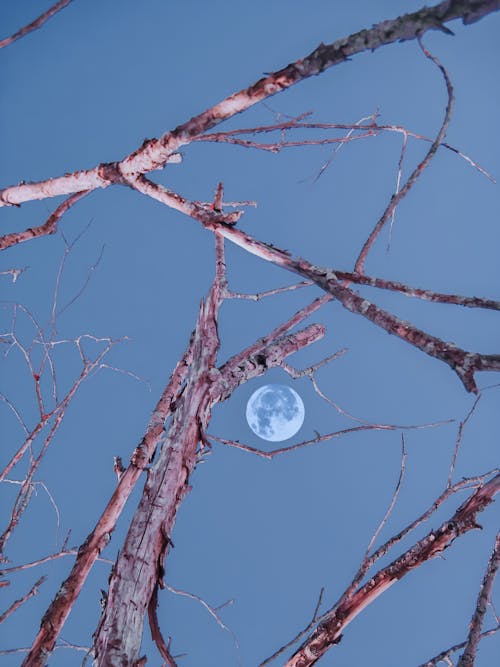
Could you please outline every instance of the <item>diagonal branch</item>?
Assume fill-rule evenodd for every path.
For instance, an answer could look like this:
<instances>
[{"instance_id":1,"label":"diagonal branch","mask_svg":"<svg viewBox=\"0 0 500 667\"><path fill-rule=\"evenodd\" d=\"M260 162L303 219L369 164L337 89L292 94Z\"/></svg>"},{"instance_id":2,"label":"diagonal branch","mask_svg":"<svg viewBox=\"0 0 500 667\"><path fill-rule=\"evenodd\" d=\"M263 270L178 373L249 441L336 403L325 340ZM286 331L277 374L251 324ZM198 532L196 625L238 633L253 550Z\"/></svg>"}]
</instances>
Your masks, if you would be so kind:
<instances>
[{"instance_id":1,"label":"diagonal branch","mask_svg":"<svg viewBox=\"0 0 500 667\"><path fill-rule=\"evenodd\" d=\"M28 592L19 599L12 603L6 611L0 615L0 624L2 623L12 614L19 608L29 599L34 596L38 594L38 590L41 585L46 581L46 576L42 576L42 577L38 579Z\"/></svg>"},{"instance_id":2,"label":"diagonal branch","mask_svg":"<svg viewBox=\"0 0 500 667\"><path fill-rule=\"evenodd\" d=\"M372 578L352 595L345 598L331 613L327 613L316 629L288 661L285 667L309 667L314 664L334 645L340 642L343 630L361 611L392 585L425 562L441 554L458 537L477 527L476 516L492 502L496 493L500 492L500 475L496 475L473 493L457 510L450 520L443 523L438 529L431 532L389 565L382 569Z\"/></svg>"},{"instance_id":3,"label":"diagonal branch","mask_svg":"<svg viewBox=\"0 0 500 667\"><path fill-rule=\"evenodd\" d=\"M355 263L355 271L358 273L363 273L364 263L371 248L388 220L393 216L397 206L409 192L415 184L423 172L429 165L443 141L445 137L451 118L454 100L453 89L450 79L446 70L436 57L431 54L423 45L420 36L418 36L419 44L425 55L428 58L439 68L445 81L448 95L448 100L445 112L445 115L438 133L424 158L411 173L404 185L400 190L393 194L389 203L384 212L376 224L363 246Z\"/></svg>"},{"instance_id":4,"label":"diagonal branch","mask_svg":"<svg viewBox=\"0 0 500 667\"><path fill-rule=\"evenodd\" d=\"M396 42L416 39L430 30L440 30L450 34L450 30L444 27L445 23L460 18L466 24L474 22L492 12L500 9L500 0L445 0L432 8L424 7L418 11L376 24L370 29L365 29L329 44L321 44L308 55L262 78L249 87L237 92L159 138L145 140L142 146L119 162L101 164L92 169L80 171L41 182L21 184L0 191L0 205L18 205L24 202L60 195L67 195L79 191L107 187L140 174L163 168L168 161L179 161L180 157L173 154L196 137L226 120L264 100L312 76L317 75L329 68L350 59L354 55Z\"/></svg>"},{"instance_id":5,"label":"diagonal branch","mask_svg":"<svg viewBox=\"0 0 500 667\"><path fill-rule=\"evenodd\" d=\"M95 561L108 543L125 504L143 471L153 456L154 452L164 433L164 423L171 412L175 397L178 393L192 360L193 349L191 340L186 351L176 367L154 410L142 441L132 454L130 464L121 475L117 486L95 527L79 549L76 560L70 573L42 618L40 629L26 658L24 664L31 667L44 665L47 657L53 650L59 634L79 594Z\"/></svg>"},{"instance_id":6,"label":"diagonal branch","mask_svg":"<svg viewBox=\"0 0 500 667\"><path fill-rule=\"evenodd\" d=\"M50 18L59 11L68 5L72 0L59 0L56 3L43 13L36 19L29 24L28 24L17 31L12 35L0 41L0 48L7 46L18 39L39 28Z\"/></svg>"},{"instance_id":7,"label":"diagonal branch","mask_svg":"<svg viewBox=\"0 0 500 667\"><path fill-rule=\"evenodd\" d=\"M444 341L389 313L342 284L335 272L330 269L314 265L302 258L293 258L286 252L268 244L259 241L244 232L225 225L221 225L213 229L249 252L255 255L309 279L338 300L348 311L361 315L389 333L395 335L428 355L446 363L456 372L467 391L477 393L477 388L474 375L477 371L500 371L500 354L489 355L468 351L457 346L453 343ZM211 225L203 223L209 229Z\"/></svg>"},{"instance_id":8,"label":"diagonal branch","mask_svg":"<svg viewBox=\"0 0 500 667\"><path fill-rule=\"evenodd\" d=\"M494 580L500 565L500 534L498 532L495 543L480 589L475 610L470 625L470 629L464 652L457 663L457 667L474 667L477 650L481 636L482 625L489 601Z\"/></svg>"},{"instance_id":9,"label":"diagonal branch","mask_svg":"<svg viewBox=\"0 0 500 667\"><path fill-rule=\"evenodd\" d=\"M361 315L389 333L396 336L424 352L428 355L448 364L457 374L468 392L478 393L474 375L478 371L500 371L500 354L489 355L468 351L457 346L453 343L444 341L422 330L375 305L370 301L362 297L341 282L338 276L332 269L315 265L300 257L292 257L290 253L273 245L261 241L234 227L237 218L231 218L229 223L218 219L215 211L206 207L194 205L177 195L179 203L178 209L200 222L205 228L222 236L254 255L297 274L309 279L340 302L348 311ZM133 182L133 187L168 206L172 206L172 192L140 175Z\"/></svg>"},{"instance_id":10,"label":"diagonal branch","mask_svg":"<svg viewBox=\"0 0 500 667\"><path fill-rule=\"evenodd\" d=\"M500 310L500 301L478 297L469 297L460 295L441 293L414 287L395 281L375 277L371 277L354 272L340 271L334 268L334 273L340 280L401 293L409 297L413 297L432 302L464 306L462 307L489 309L494 310Z\"/></svg>"},{"instance_id":11,"label":"diagonal branch","mask_svg":"<svg viewBox=\"0 0 500 667\"><path fill-rule=\"evenodd\" d=\"M36 227L29 228L21 232L13 232L0 237L0 251L20 243L35 238L56 233L59 221L70 207L85 196L90 191L81 191L73 194L60 204L49 217L45 223Z\"/></svg>"}]
</instances>

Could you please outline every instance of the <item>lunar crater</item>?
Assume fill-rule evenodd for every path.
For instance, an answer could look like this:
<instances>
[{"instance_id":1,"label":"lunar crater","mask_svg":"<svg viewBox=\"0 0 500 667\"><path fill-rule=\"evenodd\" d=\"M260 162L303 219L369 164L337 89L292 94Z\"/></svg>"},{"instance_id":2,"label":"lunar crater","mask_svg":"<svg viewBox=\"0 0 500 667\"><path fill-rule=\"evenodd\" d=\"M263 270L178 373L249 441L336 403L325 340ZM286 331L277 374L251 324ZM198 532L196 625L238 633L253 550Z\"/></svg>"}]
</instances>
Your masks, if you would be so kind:
<instances>
[{"instance_id":1,"label":"lunar crater","mask_svg":"<svg viewBox=\"0 0 500 667\"><path fill-rule=\"evenodd\" d=\"M247 403L246 412L246 418L249 426L256 435L264 440L277 442L291 438L297 433L303 424L305 413L303 401L296 391L286 385L273 384L263 386L254 392Z\"/></svg>"}]
</instances>

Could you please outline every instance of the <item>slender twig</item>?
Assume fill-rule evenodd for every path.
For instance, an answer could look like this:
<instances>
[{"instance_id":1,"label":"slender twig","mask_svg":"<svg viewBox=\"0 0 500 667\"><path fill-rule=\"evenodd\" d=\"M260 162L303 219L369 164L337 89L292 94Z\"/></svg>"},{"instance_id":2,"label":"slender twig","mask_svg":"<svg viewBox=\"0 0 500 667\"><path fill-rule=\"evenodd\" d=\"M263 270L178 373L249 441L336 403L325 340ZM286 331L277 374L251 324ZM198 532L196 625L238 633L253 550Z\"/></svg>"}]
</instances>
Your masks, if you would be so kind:
<instances>
[{"instance_id":1,"label":"slender twig","mask_svg":"<svg viewBox=\"0 0 500 667\"><path fill-rule=\"evenodd\" d=\"M241 660L240 649L235 633L223 622L220 616L217 612L220 609L227 606L232 603L232 600L227 601L221 605L215 607L206 602L202 597L190 592L176 588L165 582L164 583L165 588L176 595L183 596L196 601L202 605L214 619L221 629L227 632L231 636L240 660Z\"/></svg>"},{"instance_id":2,"label":"slender twig","mask_svg":"<svg viewBox=\"0 0 500 667\"><path fill-rule=\"evenodd\" d=\"M317 434L315 438L303 441L299 443L266 451L237 441L222 438L209 434L205 434L207 438L228 446L250 453L265 459L270 460L278 456L285 454L310 446L346 435L358 432L376 430L386 430L390 431L399 430L420 429L439 426L449 422L437 422L423 425L410 425L368 424L344 429L323 435Z\"/></svg>"},{"instance_id":3,"label":"slender twig","mask_svg":"<svg viewBox=\"0 0 500 667\"><path fill-rule=\"evenodd\" d=\"M469 421L472 417L476 409L481 398L480 394L475 400L471 408L465 418L460 422L451 463L449 473L447 484L447 488L451 486L453 476L460 447L462 440L463 432L465 427Z\"/></svg>"},{"instance_id":4,"label":"slender twig","mask_svg":"<svg viewBox=\"0 0 500 667\"><path fill-rule=\"evenodd\" d=\"M433 143L433 139L410 130L405 127L393 124L379 124L374 121L369 123L357 123L351 124L335 123L301 122L301 118L313 112L308 112L288 121L281 121L274 124L205 134L194 137L192 142L207 142L232 143L245 147L267 150L273 152L279 152L280 148L290 145L282 140L275 143L265 144L237 138L241 135L278 132L282 133L299 129L312 130L343 130L365 132L364 136L374 136L384 132L399 133L403 135L403 148L400 154L396 192L398 192L402 174L401 169L408 139L409 137L429 143ZM443 141L440 146L455 153L492 182L496 184L496 179L474 160L455 147ZM367 118L375 118L376 112ZM294 142L294 145L301 145L300 142ZM322 140L315 142L309 142L320 144Z\"/></svg>"},{"instance_id":5,"label":"slender twig","mask_svg":"<svg viewBox=\"0 0 500 667\"><path fill-rule=\"evenodd\" d=\"M42 576L42 577L38 579L29 591L21 598L13 602L10 606L4 613L0 615L0 624L4 621L20 607L30 598L38 594L38 588L46 581L46 576Z\"/></svg>"},{"instance_id":6,"label":"slender twig","mask_svg":"<svg viewBox=\"0 0 500 667\"><path fill-rule=\"evenodd\" d=\"M72 0L59 0L56 3L43 13L36 19L29 24L23 27L11 36L0 41L0 49L21 38L27 34L39 28L50 18L69 4Z\"/></svg>"},{"instance_id":7,"label":"slender twig","mask_svg":"<svg viewBox=\"0 0 500 667\"><path fill-rule=\"evenodd\" d=\"M451 118L454 100L453 88L450 79L446 70L436 57L431 54L423 45L419 35L418 40L419 44L425 56L433 62L440 70L442 74L447 88L448 98L444 119L437 135L424 158L411 173L403 187L393 194L388 205L364 244L359 254L355 264L355 271L358 273L364 273L364 264L367 256L376 239L387 222L393 214L397 206L409 192L415 184L425 169L429 165L445 137Z\"/></svg>"},{"instance_id":8,"label":"slender twig","mask_svg":"<svg viewBox=\"0 0 500 667\"><path fill-rule=\"evenodd\" d=\"M24 267L19 269L15 268L9 269L2 271L0 271L0 275L10 275L12 278L12 282L15 283L19 277L23 272L27 271L29 267Z\"/></svg>"},{"instance_id":9,"label":"slender twig","mask_svg":"<svg viewBox=\"0 0 500 667\"><path fill-rule=\"evenodd\" d=\"M343 631L358 614L384 592L416 568L440 554L454 543L457 538L478 526L476 519L478 513L482 511L493 501L495 496L500 490L500 473L478 488L456 511L450 519L441 524L439 528L430 532L390 564L380 570L352 594L344 598L328 612L322 616L323 620L287 662L285 667L310 667L332 647L340 641Z\"/></svg>"},{"instance_id":10,"label":"slender twig","mask_svg":"<svg viewBox=\"0 0 500 667\"><path fill-rule=\"evenodd\" d=\"M368 558L371 551L380 533L387 523L396 504L405 474L407 452L406 454L404 434L401 435L402 442L402 446L400 470L397 482L392 496L391 501L385 514L374 533L366 549L365 558Z\"/></svg>"},{"instance_id":11,"label":"slender twig","mask_svg":"<svg viewBox=\"0 0 500 667\"><path fill-rule=\"evenodd\" d=\"M440 662L447 662L448 665L453 665L449 657L454 653L462 649L467 645L465 641L454 645L418 666L421 667L437 667ZM500 631L500 624L480 634L480 640L493 635Z\"/></svg>"},{"instance_id":12,"label":"slender twig","mask_svg":"<svg viewBox=\"0 0 500 667\"><path fill-rule=\"evenodd\" d=\"M281 655L297 642L302 637L313 628L318 621L319 610L323 600L324 588L321 588L318 598L311 620L306 627L301 630L288 642L259 664L258 667L264 667Z\"/></svg>"},{"instance_id":13,"label":"slender twig","mask_svg":"<svg viewBox=\"0 0 500 667\"><path fill-rule=\"evenodd\" d=\"M313 284L312 281L303 281L291 285L250 294L226 290L224 297L227 298L249 300L257 302L265 298L279 294L310 286Z\"/></svg>"},{"instance_id":14,"label":"slender twig","mask_svg":"<svg viewBox=\"0 0 500 667\"><path fill-rule=\"evenodd\" d=\"M475 610L470 623L468 637L464 651L457 664L457 667L471 667L475 664L475 660L478 646L481 638L481 632L483 621L485 616L493 585L500 563L500 531L496 537L495 543L479 592Z\"/></svg>"},{"instance_id":15,"label":"slender twig","mask_svg":"<svg viewBox=\"0 0 500 667\"><path fill-rule=\"evenodd\" d=\"M0 251L12 246L31 239L53 234L57 231L59 221L67 210L74 204L88 194L90 190L86 190L72 194L56 208L54 212L49 217L45 223L37 227L29 228L21 232L13 232L0 237Z\"/></svg>"}]
</instances>

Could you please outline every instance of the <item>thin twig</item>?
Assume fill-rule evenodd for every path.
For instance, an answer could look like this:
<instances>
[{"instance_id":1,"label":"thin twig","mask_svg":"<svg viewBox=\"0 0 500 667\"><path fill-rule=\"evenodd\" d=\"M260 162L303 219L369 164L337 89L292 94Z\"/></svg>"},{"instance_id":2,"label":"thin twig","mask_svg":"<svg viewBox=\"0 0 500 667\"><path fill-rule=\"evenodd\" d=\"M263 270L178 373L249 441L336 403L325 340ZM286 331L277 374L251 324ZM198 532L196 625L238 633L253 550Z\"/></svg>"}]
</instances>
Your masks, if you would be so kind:
<instances>
[{"instance_id":1,"label":"thin twig","mask_svg":"<svg viewBox=\"0 0 500 667\"><path fill-rule=\"evenodd\" d=\"M21 38L27 34L39 28L50 18L69 4L72 0L59 0L55 4L43 13L36 19L29 24L23 27L11 36L0 41L0 49Z\"/></svg>"},{"instance_id":2,"label":"thin twig","mask_svg":"<svg viewBox=\"0 0 500 667\"><path fill-rule=\"evenodd\" d=\"M0 624L4 621L20 607L30 598L34 596L38 593L38 589L45 581L47 577L43 576L38 579L29 591L21 598L12 603L8 609L4 613L0 615Z\"/></svg>"},{"instance_id":3,"label":"thin twig","mask_svg":"<svg viewBox=\"0 0 500 667\"><path fill-rule=\"evenodd\" d=\"M387 523L388 520L396 504L404 477L406 466L406 459L407 455L405 445L404 434L401 435L402 443L402 448L400 470L398 479L388 508L383 518L374 533L366 550L365 558L369 557L369 555L381 531Z\"/></svg>"},{"instance_id":4,"label":"thin twig","mask_svg":"<svg viewBox=\"0 0 500 667\"><path fill-rule=\"evenodd\" d=\"M317 622L319 617L319 611L322 601L324 592L324 588L321 588L318 598L311 620L307 626L301 630L288 642L259 664L258 667L264 667L277 658L292 646L303 636L312 629Z\"/></svg>"},{"instance_id":5,"label":"thin twig","mask_svg":"<svg viewBox=\"0 0 500 667\"><path fill-rule=\"evenodd\" d=\"M487 609L493 585L500 563L500 531L496 537L495 543L479 592L475 610L470 623L468 637L464 651L457 664L457 667L471 667L475 664L475 660L480 639L482 626Z\"/></svg>"},{"instance_id":6,"label":"thin twig","mask_svg":"<svg viewBox=\"0 0 500 667\"><path fill-rule=\"evenodd\" d=\"M466 425L472 417L476 409L481 398L480 394L475 400L471 408L465 418L460 422L452 459L450 467L448 479L447 483L447 487L451 486L453 476L460 447L462 440L463 432Z\"/></svg>"},{"instance_id":7,"label":"thin twig","mask_svg":"<svg viewBox=\"0 0 500 667\"><path fill-rule=\"evenodd\" d=\"M433 62L440 70L442 74L447 88L448 98L444 119L437 135L423 160L417 166L410 175L404 185L398 192L394 193L388 205L364 244L359 254L355 264L355 271L358 273L363 273L365 260L370 250L379 234L395 210L397 206L413 187L425 169L429 165L445 137L451 118L454 100L453 88L447 72L443 65L424 47L420 36L418 36L418 42L425 56Z\"/></svg>"},{"instance_id":8,"label":"thin twig","mask_svg":"<svg viewBox=\"0 0 500 667\"><path fill-rule=\"evenodd\" d=\"M466 646L466 641L456 644L430 659L424 663L418 666L421 667L436 667L440 662L444 662L450 659L450 656L454 653L462 649ZM480 640L493 635L500 631L500 623L497 626L486 631L480 634ZM448 664L452 664L450 661Z\"/></svg>"},{"instance_id":9,"label":"thin twig","mask_svg":"<svg viewBox=\"0 0 500 667\"><path fill-rule=\"evenodd\" d=\"M29 228L21 232L13 232L0 237L0 251L17 244L36 238L53 234L57 231L59 221L66 211L74 204L88 194L92 190L87 190L74 193L61 203L49 217L45 223L37 227Z\"/></svg>"},{"instance_id":10,"label":"thin twig","mask_svg":"<svg viewBox=\"0 0 500 667\"><path fill-rule=\"evenodd\" d=\"M398 430L421 429L439 426L450 422L445 421L420 425L406 425L373 424L362 425L344 429L323 435L317 434L315 438L292 445L271 450L262 450L258 448L247 445L238 441L221 438L210 434L205 434L207 438L228 446L247 452L265 459L270 460L280 455L285 454L310 446L349 434L363 431L376 430L386 430L391 431Z\"/></svg>"}]
</instances>

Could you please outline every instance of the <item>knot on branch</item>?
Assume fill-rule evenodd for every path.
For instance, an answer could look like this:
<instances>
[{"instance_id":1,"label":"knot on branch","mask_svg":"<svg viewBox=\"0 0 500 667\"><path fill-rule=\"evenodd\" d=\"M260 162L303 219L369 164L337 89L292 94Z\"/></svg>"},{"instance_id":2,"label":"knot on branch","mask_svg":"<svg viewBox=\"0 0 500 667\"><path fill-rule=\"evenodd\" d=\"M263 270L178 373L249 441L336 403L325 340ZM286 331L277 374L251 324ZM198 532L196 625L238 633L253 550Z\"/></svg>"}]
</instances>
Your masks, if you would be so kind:
<instances>
[{"instance_id":1,"label":"knot on branch","mask_svg":"<svg viewBox=\"0 0 500 667\"><path fill-rule=\"evenodd\" d=\"M133 466L141 470L146 469L150 461L150 457L146 448L142 444L135 448L135 449L131 456L130 461Z\"/></svg>"},{"instance_id":2,"label":"knot on branch","mask_svg":"<svg viewBox=\"0 0 500 667\"><path fill-rule=\"evenodd\" d=\"M116 184L125 183L120 167L120 163L115 161L116 162L101 163L97 169L97 174L99 178L107 185L112 183Z\"/></svg>"}]
</instances>

